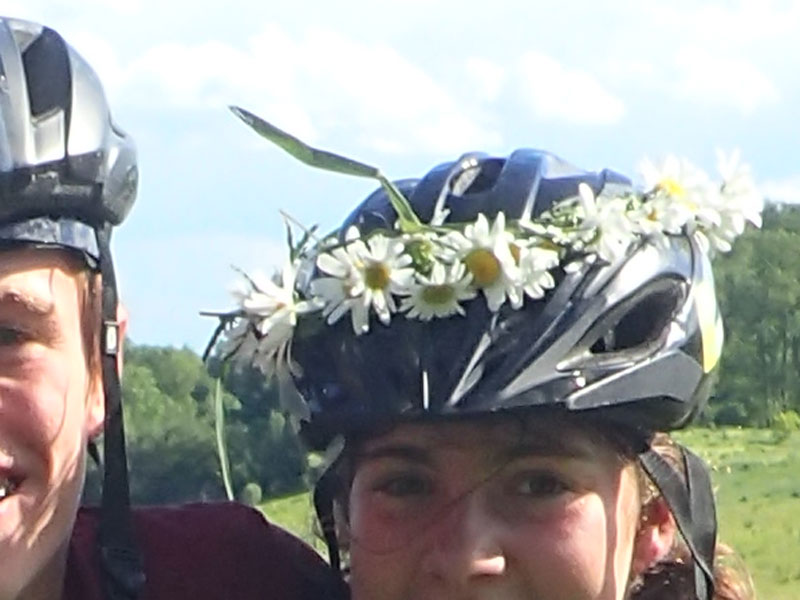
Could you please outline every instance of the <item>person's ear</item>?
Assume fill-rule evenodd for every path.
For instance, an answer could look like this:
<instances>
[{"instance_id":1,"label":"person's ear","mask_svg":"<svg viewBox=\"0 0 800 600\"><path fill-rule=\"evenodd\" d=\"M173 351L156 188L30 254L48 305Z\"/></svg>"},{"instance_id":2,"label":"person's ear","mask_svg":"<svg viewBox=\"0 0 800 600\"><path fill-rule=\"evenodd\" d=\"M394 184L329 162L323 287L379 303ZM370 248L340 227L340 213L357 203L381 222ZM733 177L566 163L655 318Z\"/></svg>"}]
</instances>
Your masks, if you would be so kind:
<instances>
[{"instance_id":1,"label":"person's ear","mask_svg":"<svg viewBox=\"0 0 800 600\"><path fill-rule=\"evenodd\" d=\"M642 509L640 525L635 538L632 565L633 575L639 575L660 560L666 557L672 548L676 533L676 526L668 505L663 498L659 496L647 503Z\"/></svg>"},{"instance_id":2,"label":"person's ear","mask_svg":"<svg viewBox=\"0 0 800 600\"><path fill-rule=\"evenodd\" d=\"M105 398L101 364L98 364L94 373L90 374L92 381L89 389L88 408L88 425L89 437L93 439L101 434L103 430L105 414ZM119 376L122 376L124 342L128 325L128 312L124 305L119 304L117 310L118 335L117 360L117 368Z\"/></svg>"}]
</instances>

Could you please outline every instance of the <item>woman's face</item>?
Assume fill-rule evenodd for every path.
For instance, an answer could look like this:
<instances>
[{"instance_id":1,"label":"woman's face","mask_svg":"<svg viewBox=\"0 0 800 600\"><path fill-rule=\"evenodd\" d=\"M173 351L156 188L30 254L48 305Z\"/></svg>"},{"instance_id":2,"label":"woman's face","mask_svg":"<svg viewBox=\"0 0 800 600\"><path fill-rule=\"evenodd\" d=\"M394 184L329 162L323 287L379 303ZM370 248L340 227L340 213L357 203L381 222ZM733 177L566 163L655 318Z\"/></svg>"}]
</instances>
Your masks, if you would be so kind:
<instances>
[{"instance_id":1,"label":"woman's face","mask_svg":"<svg viewBox=\"0 0 800 600\"><path fill-rule=\"evenodd\" d=\"M531 600L619 600L625 593L635 557L640 498L635 468L598 437L560 421L541 420L531 426L511 419L478 423L403 424L358 446L349 501L350 581L354 600Z\"/></svg>"}]
</instances>

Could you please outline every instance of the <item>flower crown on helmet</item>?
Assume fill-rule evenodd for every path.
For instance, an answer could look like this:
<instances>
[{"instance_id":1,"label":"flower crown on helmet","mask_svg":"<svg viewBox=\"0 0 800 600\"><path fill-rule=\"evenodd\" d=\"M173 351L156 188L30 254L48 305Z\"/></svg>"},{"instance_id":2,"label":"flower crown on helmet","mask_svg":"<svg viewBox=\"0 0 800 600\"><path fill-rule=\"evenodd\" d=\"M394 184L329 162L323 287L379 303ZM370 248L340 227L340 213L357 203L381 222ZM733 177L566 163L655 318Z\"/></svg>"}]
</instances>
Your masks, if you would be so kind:
<instances>
[{"instance_id":1,"label":"flower crown on helmet","mask_svg":"<svg viewBox=\"0 0 800 600\"><path fill-rule=\"evenodd\" d=\"M244 275L244 284L233 292L238 308L227 313L204 313L220 317L220 325L209 345L208 353L221 333L224 338L218 349L223 358L250 361L268 376L299 372L291 357L291 344L299 320L314 318L330 325L349 315L354 335L368 335L375 316L384 327L394 318L428 320L464 316L464 302L483 301L492 313L506 306L519 310L527 299L540 300L555 284L555 270L574 271L587 262L619 260L645 238L656 244L668 244L668 236L692 235L706 253L727 252L748 221L759 228L764 199L757 190L748 166L739 162L738 151L729 156L719 154L720 181L712 181L703 171L676 157L668 157L660 166L646 160L640 165L646 191L628 190L618 194L596 193L582 182L575 197L566 197L535 218L527 217L511 220L499 211L492 220L480 213L473 222L447 222L448 210L437 207L430 222L422 223L402 193L377 169L331 153L314 149L243 109L232 107L233 112L260 134L308 165L380 181L398 217L394 227L362 232L353 225L342 236L316 237L314 228L308 229L296 244L287 223L289 258L281 271L268 278L262 274Z\"/></svg>"}]
</instances>

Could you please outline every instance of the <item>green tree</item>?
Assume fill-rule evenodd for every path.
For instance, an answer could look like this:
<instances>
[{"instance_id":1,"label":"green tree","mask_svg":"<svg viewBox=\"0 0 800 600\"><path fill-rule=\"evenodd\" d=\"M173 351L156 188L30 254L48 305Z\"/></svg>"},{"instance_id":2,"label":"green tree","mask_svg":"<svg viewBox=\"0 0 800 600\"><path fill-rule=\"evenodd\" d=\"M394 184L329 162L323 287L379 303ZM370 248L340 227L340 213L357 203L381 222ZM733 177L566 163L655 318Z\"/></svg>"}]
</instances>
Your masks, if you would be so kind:
<instances>
[{"instance_id":1,"label":"green tree","mask_svg":"<svg viewBox=\"0 0 800 600\"><path fill-rule=\"evenodd\" d=\"M800 279L800 207L768 205L764 215L763 231L748 231L738 240L734 252L716 259L715 269L720 306L725 319L726 344L722 359L720 376L712 405L712 414L717 421L766 426L783 410L800 408Z\"/></svg>"},{"instance_id":2,"label":"green tree","mask_svg":"<svg viewBox=\"0 0 800 600\"><path fill-rule=\"evenodd\" d=\"M197 355L191 349L137 345L127 341L126 346L126 364L122 382L132 497L135 503L161 503L224 498L214 427L214 381ZM305 455L292 429L277 410L277 395L260 372L249 368L228 369L224 376L223 404L226 411L226 435L234 488L237 493L250 483L258 485L268 497L303 489L306 484L307 465ZM99 485L97 471L92 471L86 497L97 501Z\"/></svg>"}]
</instances>

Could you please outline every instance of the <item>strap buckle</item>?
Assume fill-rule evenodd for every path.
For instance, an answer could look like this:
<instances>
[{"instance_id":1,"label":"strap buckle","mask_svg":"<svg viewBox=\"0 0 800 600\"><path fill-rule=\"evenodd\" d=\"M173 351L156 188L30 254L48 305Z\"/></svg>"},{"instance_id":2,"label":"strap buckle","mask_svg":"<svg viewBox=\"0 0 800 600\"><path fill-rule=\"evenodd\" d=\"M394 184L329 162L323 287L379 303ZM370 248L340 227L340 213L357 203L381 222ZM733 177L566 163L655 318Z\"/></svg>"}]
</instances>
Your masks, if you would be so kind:
<instances>
[{"instance_id":1,"label":"strap buckle","mask_svg":"<svg viewBox=\"0 0 800 600\"><path fill-rule=\"evenodd\" d=\"M110 356L116 356L119 352L119 337L120 325L119 321L103 320L103 354Z\"/></svg>"}]
</instances>

